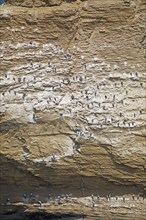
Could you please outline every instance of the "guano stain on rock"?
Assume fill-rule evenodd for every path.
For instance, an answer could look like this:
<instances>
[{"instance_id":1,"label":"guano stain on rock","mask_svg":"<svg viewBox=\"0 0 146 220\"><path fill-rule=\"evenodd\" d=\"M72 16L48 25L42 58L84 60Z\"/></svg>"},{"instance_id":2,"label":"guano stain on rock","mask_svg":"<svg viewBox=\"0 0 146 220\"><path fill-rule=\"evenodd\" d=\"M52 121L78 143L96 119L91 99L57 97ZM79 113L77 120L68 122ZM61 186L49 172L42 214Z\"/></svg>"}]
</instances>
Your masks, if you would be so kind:
<instances>
[{"instance_id":1,"label":"guano stain on rock","mask_svg":"<svg viewBox=\"0 0 146 220\"><path fill-rule=\"evenodd\" d=\"M145 158L146 151L145 130L145 91L146 87L144 57L144 1L119 1L6 1L0 8L0 60L1 84L0 88L1 96L1 166L2 201L9 196L19 198L24 192L33 190L43 194L47 191L58 193L62 191L72 192L78 195L82 195L82 187L84 182L85 194L98 193L102 195L109 193L114 194L141 193L146 185Z\"/></svg>"}]
</instances>

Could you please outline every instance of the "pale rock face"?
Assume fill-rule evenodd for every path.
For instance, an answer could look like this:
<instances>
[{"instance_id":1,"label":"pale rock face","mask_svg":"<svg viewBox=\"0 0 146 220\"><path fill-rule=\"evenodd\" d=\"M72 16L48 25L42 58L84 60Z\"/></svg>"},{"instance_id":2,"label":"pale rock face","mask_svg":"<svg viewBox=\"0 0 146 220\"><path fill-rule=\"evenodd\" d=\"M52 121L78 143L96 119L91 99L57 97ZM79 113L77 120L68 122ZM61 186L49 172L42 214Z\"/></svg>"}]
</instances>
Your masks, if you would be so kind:
<instances>
[{"instance_id":1,"label":"pale rock face","mask_svg":"<svg viewBox=\"0 0 146 220\"><path fill-rule=\"evenodd\" d=\"M53 192L66 191L81 195L83 187L86 194L97 191L102 194L107 192L115 194L120 193L126 193L141 192L146 183L146 160L145 121L146 117L145 104L145 92L146 88L144 58L144 1L131 1L132 5L125 1L78 1L71 4L60 1L44 1L44 5L37 1L6 1L19 7L11 6L6 4L0 7L0 28L1 32L0 51L1 111L1 169L3 192L2 198L9 195L8 186L11 190L11 194L22 194L24 190L35 190L42 194L46 189ZM50 5L48 6L61 5L58 7L29 8L33 3L35 7Z\"/></svg>"}]
</instances>

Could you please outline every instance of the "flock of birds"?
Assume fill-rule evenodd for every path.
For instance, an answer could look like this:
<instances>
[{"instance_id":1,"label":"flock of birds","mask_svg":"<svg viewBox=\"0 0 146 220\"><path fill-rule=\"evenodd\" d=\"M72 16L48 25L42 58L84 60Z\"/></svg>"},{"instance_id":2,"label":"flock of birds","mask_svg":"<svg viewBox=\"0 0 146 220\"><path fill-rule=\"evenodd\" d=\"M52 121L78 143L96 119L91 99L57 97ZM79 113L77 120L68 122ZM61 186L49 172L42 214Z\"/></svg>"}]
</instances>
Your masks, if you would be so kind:
<instances>
[{"instance_id":1,"label":"flock of birds","mask_svg":"<svg viewBox=\"0 0 146 220\"><path fill-rule=\"evenodd\" d=\"M22 202L25 204L36 204L36 203L40 206L38 207L43 207L44 204L54 204L60 205L64 203L70 202L74 203L75 200L76 202L78 198L73 196L72 194L63 194L55 196L52 196L50 193L44 200L44 201L39 200L39 195L37 195L33 193L28 194L24 193L21 199L21 203ZM88 202L91 207L93 208L97 207L95 206L101 202L99 201L112 202L129 202L134 201L139 202L144 202L146 197L143 194L142 196L138 195L132 195L131 198L124 196L114 196L114 197L109 194L104 197L100 197L99 195L95 196L93 194L89 197L86 198L88 198ZM10 198L7 198L3 205L9 205L13 204L13 203Z\"/></svg>"},{"instance_id":2,"label":"flock of birds","mask_svg":"<svg viewBox=\"0 0 146 220\"><path fill-rule=\"evenodd\" d=\"M11 112L11 106L17 104L18 107L23 104L23 107L27 114L30 113L26 120L31 123L37 123L37 112L48 112L49 114L56 113L62 120L66 117L71 117L91 127L102 129L109 127L130 128L142 126L144 125L145 109L144 110L145 83L143 80L145 75L142 73L128 71L127 62L124 62L123 66L124 72L122 73L118 70L119 68L116 64L112 66L95 57L87 62L85 57L81 53L80 48L76 47L73 48L73 52L65 52L61 46L50 44L44 44L41 49L39 43L33 42L28 43L19 43L15 45L11 44L1 44L0 48L1 50L0 58L2 62L2 68L5 68L6 63L10 63L10 67L1 76L1 101L2 105L1 110L2 113ZM13 65L13 64L19 60L19 65ZM135 99L136 103L133 100Z\"/></svg>"},{"instance_id":3,"label":"flock of birds","mask_svg":"<svg viewBox=\"0 0 146 220\"><path fill-rule=\"evenodd\" d=\"M73 46L72 51L65 52L63 48L59 45L47 44L42 44L35 42L21 43L13 44L9 42L1 42L0 47L0 57L2 73L0 78L1 86L1 93L0 97L1 105L1 115L12 118L18 118L24 122L35 124L40 123L36 113L41 112L50 116L55 114L60 121L64 121L68 123L70 119L75 121L75 125L70 128L75 132L76 136L72 154L76 154L80 153L80 147L77 143L80 138L85 140L90 139L94 140L96 131L105 132L113 129L120 130L122 128L131 133L134 129L142 128L145 124L145 73L133 71L129 71L128 63L125 61L120 67L116 64L111 65L96 57L91 58L84 55L80 47ZM53 163L59 159L55 154L45 159L44 158L34 160L38 165L42 164ZM23 158L27 159L29 154L25 153Z\"/></svg>"}]
</instances>

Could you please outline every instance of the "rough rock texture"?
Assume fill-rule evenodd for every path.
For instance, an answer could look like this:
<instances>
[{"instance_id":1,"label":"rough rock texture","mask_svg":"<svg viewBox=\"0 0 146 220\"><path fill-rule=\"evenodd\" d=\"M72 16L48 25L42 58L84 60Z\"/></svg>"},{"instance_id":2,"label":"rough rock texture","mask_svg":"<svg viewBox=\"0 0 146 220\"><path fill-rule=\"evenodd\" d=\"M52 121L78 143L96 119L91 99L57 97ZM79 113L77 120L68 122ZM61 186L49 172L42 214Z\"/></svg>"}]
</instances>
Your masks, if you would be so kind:
<instances>
[{"instance_id":1,"label":"rough rock texture","mask_svg":"<svg viewBox=\"0 0 146 220\"><path fill-rule=\"evenodd\" d=\"M65 2L72 3L77 1L80 2L77 0L15 0L17 1L11 0L6 0L6 4L7 3L11 5L17 6L28 7L37 7L52 6L56 6L60 5ZM80 1L84 1L86 0L82 0Z\"/></svg>"},{"instance_id":2,"label":"rough rock texture","mask_svg":"<svg viewBox=\"0 0 146 220\"><path fill-rule=\"evenodd\" d=\"M145 95L146 83L145 79L144 50L145 40L144 29L145 1L116 0L104 1L100 0L86 1L24 1L6 1L6 5L0 6L0 39L1 107L1 179L2 199L12 195L19 196L26 191L34 191L43 194L50 192L72 192L79 195L94 192L102 195L108 193L114 194L133 193L141 193L146 183L146 164L145 125L146 114L145 109ZM54 7L39 7L40 6L52 6Z\"/></svg>"},{"instance_id":3,"label":"rough rock texture","mask_svg":"<svg viewBox=\"0 0 146 220\"><path fill-rule=\"evenodd\" d=\"M145 220L145 208L146 202L142 198L136 199L134 201L130 198L125 198L125 203L122 198L123 197L119 197L117 201L113 198L109 199L111 200L107 202L106 198L102 198L100 197L99 201L95 201L96 203L94 208L92 208L92 201L91 197L84 197L80 198L74 198L70 199L66 202L63 200L59 206L56 202L51 202L51 204L46 203L40 208L36 202L34 205L28 204L18 203L11 205L7 206L3 206L2 210L2 214L0 216L2 220L19 220L23 219L24 220L39 219L43 220L48 219L53 219L58 220L56 219L75 220L97 220L95 219L102 220L114 220L112 219L121 220L127 220L131 219L135 220L139 219L141 220ZM11 215L9 214L11 211Z\"/></svg>"}]
</instances>

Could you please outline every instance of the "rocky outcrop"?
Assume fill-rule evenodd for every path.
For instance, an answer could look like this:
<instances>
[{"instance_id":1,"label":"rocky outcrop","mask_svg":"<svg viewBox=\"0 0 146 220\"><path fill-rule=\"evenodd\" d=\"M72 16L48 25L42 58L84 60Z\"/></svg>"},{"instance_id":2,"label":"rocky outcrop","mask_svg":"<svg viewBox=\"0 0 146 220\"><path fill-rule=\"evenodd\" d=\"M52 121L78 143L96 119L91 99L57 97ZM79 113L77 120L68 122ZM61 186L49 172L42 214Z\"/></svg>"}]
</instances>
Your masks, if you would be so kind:
<instances>
[{"instance_id":1,"label":"rocky outcrop","mask_svg":"<svg viewBox=\"0 0 146 220\"><path fill-rule=\"evenodd\" d=\"M120 197L116 198L112 197L107 202L107 198L94 198L94 208L93 203L91 196L90 197L74 198L74 197L66 199L62 198L59 205L57 201L51 201L51 203L42 203L41 206L37 203L31 204L26 204L18 203L11 205L6 206L2 206L2 211L0 215L1 219L6 220L20 220L23 218L24 220L37 219L43 219L41 220L50 219L67 219L65 220L76 219L80 220L82 219L89 220L102 219L106 219L111 220L114 218L118 220L122 220L124 219L129 220L133 219L134 220L140 219L141 220L145 220L145 201L141 198L137 198L133 199L128 197Z\"/></svg>"},{"instance_id":2,"label":"rocky outcrop","mask_svg":"<svg viewBox=\"0 0 146 220\"><path fill-rule=\"evenodd\" d=\"M145 138L145 86L144 45L145 40L144 31L144 15L145 1L118 1L77 1L70 3L59 1L41 1L43 5L40 5L39 1L32 1L35 6L47 6L59 4L59 7L51 7L31 8L31 1L6 1L4 5L0 7L0 40L1 102L1 181L3 192L2 199L10 195L16 198L26 191L34 191L44 195L47 191L55 193L62 192L72 192L78 195L94 192L103 195L107 193L115 194L134 193L142 192L146 182L146 163L145 157L146 153Z\"/></svg>"},{"instance_id":3,"label":"rocky outcrop","mask_svg":"<svg viewBox=\"0 0 146 220\"><path fill-rule=\"evenodd\" d=\"M10 0L6 0L6 3L14 6L30 7L44 7L48 6L46 7L50 6L48 7L54 6L58 6L65 2L66 4L66 2L69 3L79 2L81 1L80 0L78 1L76 0L18 0L14 1ZM86 1L85 0L81 0L82 1Z\"/></svg>"}]
</instances>

